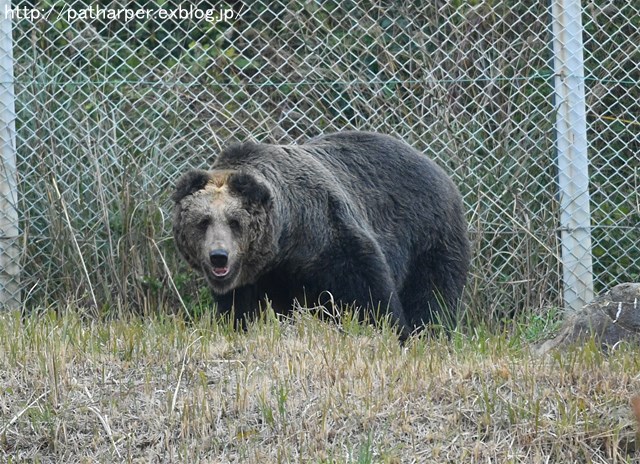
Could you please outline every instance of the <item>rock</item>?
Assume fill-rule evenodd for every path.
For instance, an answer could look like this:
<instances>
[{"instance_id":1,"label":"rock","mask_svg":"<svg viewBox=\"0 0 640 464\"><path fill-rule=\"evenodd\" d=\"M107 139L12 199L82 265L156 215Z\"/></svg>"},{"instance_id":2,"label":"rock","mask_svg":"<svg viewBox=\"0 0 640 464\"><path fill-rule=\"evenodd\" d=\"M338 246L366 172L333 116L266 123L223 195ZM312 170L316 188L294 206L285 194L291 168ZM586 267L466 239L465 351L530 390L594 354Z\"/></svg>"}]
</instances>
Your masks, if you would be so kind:
<instances>
[{"instance_id":1,"label":"rock","mask_svg":"<svg viewBox=\"0 0 640 464\"><path fill-rule=\"evenodd\" d=\"M536 353L543 354L555 348L561 348L573 343L582 341L593 336L604 347L611 347L622 341L640 342L640 283L625 283L616 286L609 291L597 297L590 303L577 312L568 314L558 335L554 338L546 341L535 348Z\"/></svg>"}]
</instances>

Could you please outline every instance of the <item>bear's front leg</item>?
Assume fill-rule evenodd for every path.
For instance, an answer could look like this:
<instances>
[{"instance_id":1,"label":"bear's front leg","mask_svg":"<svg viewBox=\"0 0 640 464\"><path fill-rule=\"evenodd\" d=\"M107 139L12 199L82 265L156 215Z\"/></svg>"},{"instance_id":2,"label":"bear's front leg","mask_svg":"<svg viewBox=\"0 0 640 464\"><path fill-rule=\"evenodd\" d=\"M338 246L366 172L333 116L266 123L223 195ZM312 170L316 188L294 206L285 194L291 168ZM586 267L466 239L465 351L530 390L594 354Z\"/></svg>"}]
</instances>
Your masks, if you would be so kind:
<instances>
[{"instance_id":1,"label":"bear's front leg","mask_svg":"<svg viewBox=\"0 0 640 464\"><path fill-rule=\"evenodd\" d=\"M331 288L330 292L335 302L339 304L353 304L365 312L374 322L378 322L387 315L391 316L391 321L396 327L402 340L406 339L410 335L411 330L406 321L400 299L391 282L390 276L379 266L373 267L371 261L355 260L340 266L341 270L336 272L334 282L327 284L327 288Z\"/></svg>"},{"instance_id":2,"label":"bear's front leg","mask_svg":"<svg viewBox=\"0 0 640 464\"><path fill-rule=\"evenodd\" d=\"M405 340L411 333L411 329L406 320L403 307L389 271L389 267L377 243L363 232L356 229L342 228L340 240L335 241L333 245L321 255L320 259L327 272L326 278L318 279L315 285L319 292L328 291L332 294L334 301L339 304L354 304L372 316L375 320L380 317L391 316L391 322L395 324L401 340Z\"/></svg>"},{"instance_id":3,"label":"bear's front leg","mask_svg":"<svg viewBox=\"0 0 640 464\"><path fill-rule=\"evenodd\" d=\"M239 328L246 329L247 322L256 314L259 306L259 302L257 292L255 285L248 285L233 290L223 295L214 295L217 306L217 314L223 316L228 316L232 318L235 328Z\"/></svg>"}]
</instances>

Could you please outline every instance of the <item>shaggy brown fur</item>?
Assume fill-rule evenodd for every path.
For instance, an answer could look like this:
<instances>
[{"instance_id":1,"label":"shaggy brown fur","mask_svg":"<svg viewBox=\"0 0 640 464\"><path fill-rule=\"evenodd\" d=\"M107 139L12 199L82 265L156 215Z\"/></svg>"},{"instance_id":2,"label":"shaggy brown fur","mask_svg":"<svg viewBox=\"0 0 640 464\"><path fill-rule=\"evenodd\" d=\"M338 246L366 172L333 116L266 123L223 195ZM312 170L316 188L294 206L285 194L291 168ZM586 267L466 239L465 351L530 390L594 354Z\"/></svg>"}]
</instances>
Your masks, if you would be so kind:
<instances>
[{"instance_id":1,"label":"shaggy brown fur","mask_svg":"<svg viewBox=\"0 0 640 464\"><path fill-rule=\"evenodd\" d=\"M177 247L191 265L205 276L218 301L218 310L224 312L234 310L236 319L255 312L265 297L282 310L290 310L293 298L303 294L311 305L325 292L330 292L335 302L352 304L389 314L404 334L431 322L454 322L469 265L470 255L466 224L460 194L444 171L423 155L397 139L379 134L360 132L343 132L318 138L297 146L246 143L230 147L219 155L211 171L190 170L179 180L173 198L175 204L173 228ZM213 181L217 190L206 188Z\"/></svg>"}]
</instances>

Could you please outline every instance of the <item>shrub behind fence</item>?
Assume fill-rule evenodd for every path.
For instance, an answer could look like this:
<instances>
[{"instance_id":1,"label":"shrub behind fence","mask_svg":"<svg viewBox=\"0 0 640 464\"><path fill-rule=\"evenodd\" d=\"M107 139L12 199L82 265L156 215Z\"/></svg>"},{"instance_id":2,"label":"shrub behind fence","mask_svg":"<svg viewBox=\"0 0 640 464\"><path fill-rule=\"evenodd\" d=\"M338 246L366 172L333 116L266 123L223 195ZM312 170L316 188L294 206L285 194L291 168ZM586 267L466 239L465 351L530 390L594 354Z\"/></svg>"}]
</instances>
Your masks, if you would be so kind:
<instances>
[{"instance_id":1,"label":"shrub behind fence","mask_svg":"<svg viewBox=\"0 0 640 464\"><path fill-rule=\"evenodd\" d=\"M175 178L188 167L207 167L226 143L245 139L283 143L298 142L322 133L354 128L398 135L439 162L451 173L464 194L474 248L474 263L467 296L468 307L480 313L498 316L516 311L562 304L562 276L556 154L556 111L550 7L544 2L508 0L488 2L355 2L261 1L231 5L195 3L201 10L215 7L216 17L160 19L159 10L180 11L179 2L154 0L137 3L156 14L141 20L107 19L108 12L133 10L130 2L116 1L87 11L88 2L40 2L40 9L49 16L13 19L15 93L20 236L11 242L19 248L21 299L28 307L72 300L89 308L151 311L168 307L188 306L200 300L202 284L176 257L170 233L170 191ZM639 77L640 8L631 2L594 1L582 10L590 181L593 266L596 292L619 281L640 280L640 104Z\"/></svg>"}]
</instances>

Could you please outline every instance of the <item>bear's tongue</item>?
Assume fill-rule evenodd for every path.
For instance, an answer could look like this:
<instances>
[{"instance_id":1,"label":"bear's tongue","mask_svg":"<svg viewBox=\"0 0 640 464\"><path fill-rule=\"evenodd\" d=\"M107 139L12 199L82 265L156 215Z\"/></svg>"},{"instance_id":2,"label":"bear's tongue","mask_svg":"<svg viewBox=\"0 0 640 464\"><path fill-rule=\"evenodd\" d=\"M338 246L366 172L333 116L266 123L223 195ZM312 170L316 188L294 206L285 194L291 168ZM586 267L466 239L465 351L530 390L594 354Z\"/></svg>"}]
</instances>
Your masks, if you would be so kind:
<instances>
[{"instance_id":1,"label":"bear's tongue","mask_svg":"<svg viewBox=\"0 0 640 464\"><path fill-rule=\"evenodd\" d=\"M227 267L214 267L213 270L213 274L218 277L223 277L227 275L229 271L229 268Z\"/></svg>"}]
</instances>

